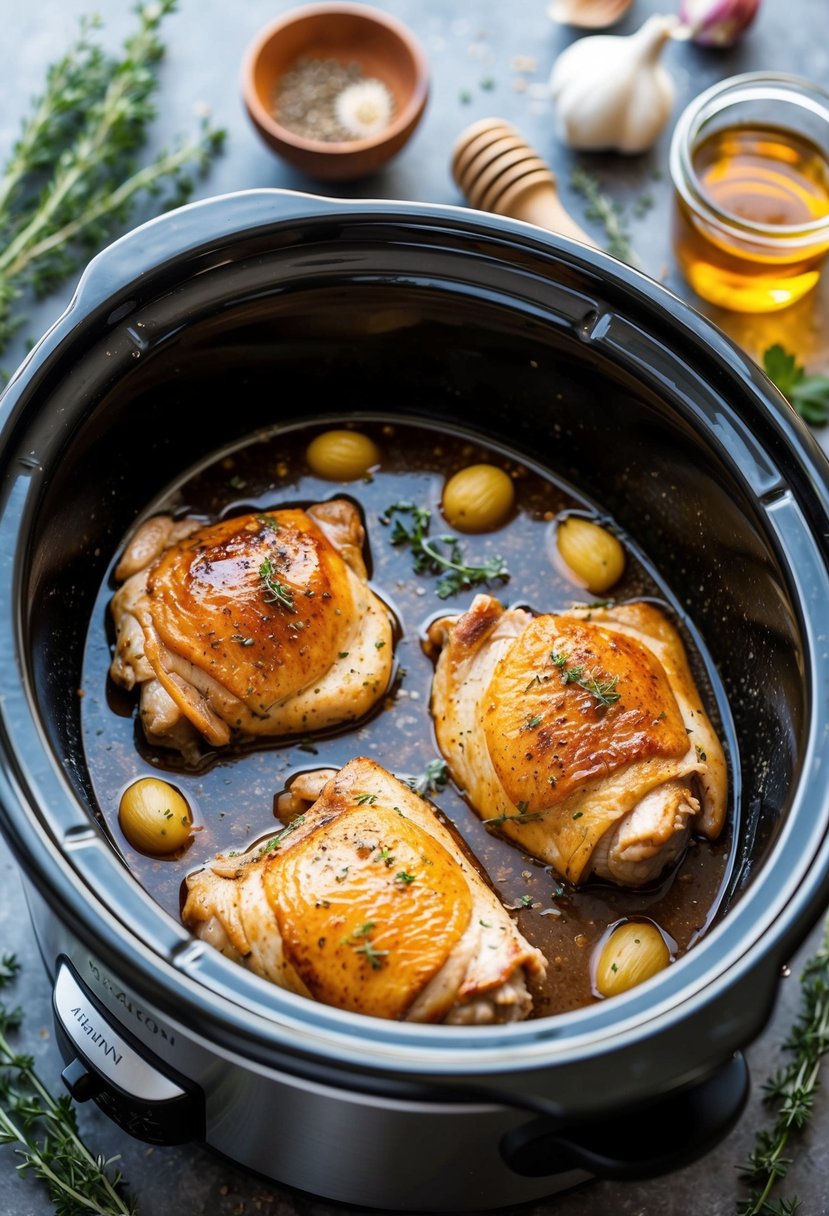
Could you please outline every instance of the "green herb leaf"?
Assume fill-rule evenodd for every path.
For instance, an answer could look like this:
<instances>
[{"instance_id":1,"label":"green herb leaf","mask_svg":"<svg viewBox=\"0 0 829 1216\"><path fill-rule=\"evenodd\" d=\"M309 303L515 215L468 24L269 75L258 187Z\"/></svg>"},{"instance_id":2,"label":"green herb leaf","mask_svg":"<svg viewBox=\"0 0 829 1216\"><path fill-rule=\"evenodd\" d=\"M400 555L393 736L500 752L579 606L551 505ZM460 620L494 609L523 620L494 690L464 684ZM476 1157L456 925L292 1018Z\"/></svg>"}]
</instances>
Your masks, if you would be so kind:
<instances>
[{"instance_id":1,"label":"green herb leaf","mask_svg":"<svg viewBox=\"0 0 829 1216\"><path fill-rule=\"evenodd\" d=\"M259 851L260 856L276 850L287 836L305 823L305 816L301 814L267 842Z\"/></svg>"},{"instance_id":2,"label":"green herb leaf","mask_svg":"<svg viewBox=\"0 0 829 1216\"><path fill-rule=\"evenodd\" d=\"M635 267L639 267L639 261L634 253L626 227L621 206L604 193L598 180L585 170L577 167L572 172L570 181L573 188L586 199L588 205L585 211L586 218L597 220L603 224L607 238L607 251L619 259Z\"/></svg>"},{"instance_id":3,"label":"green herb leaf","mask_svg":"<svg viewBox=\"0 0 829 1216\"><path fill-rule=\"evenodd\" d=\"M799 1209L799 1200L772 1199L772 1191L786 1176L792 1159L785 1155L796 1136L806 1128L813 1114L814 1098L820 1083L821 1062L829 1049L829 916L824 922L821 946L805 965L801 975L801 1005L797 1019L783 1048L791 1054L790 1062L764 1084L764 1101L775 1111L773 1127L756 1132L754 1150L741 1168L741 1175L751 1189L749 1197L739 1206L740 1216L790 1216Z\"/></svg>"},{"instance_id":4,"label":"green herb leaf","mask_svg":"<svg viewBox=\"0 0 829 1216\"><path fill-rule=\"evenodd\" d=\"M477 566L465 562L459 541L454 536L445 535L435 538L427 537L432 514L429 510L407 502L398 502L389 507L380 518L381 522L388 525L395 516L390 539L392 545L409 545L412 555L414 572L420 574L442 575L435 589L438 596L443 599L473 586L498 580L506 583L510 576L504 559L498 554ZM400 514L409 516L412 526L408 529L400 518Z\"/></svg>"},{"instance_id":5,"label":"green herb leaf","mask_svg":"<svg viewBox=\"0 0 829 1216\"><path fill-rule=\"evenodd\" d=\"M768 376L793 407L810 425L821 426L829 422L829 375L809 375L803 366L798 364L795 356L779 344L774 344L763 353L763 368Z\"/></svg>"},{"instance_id":6,"label":"green herb leaf","mask_svg":"<svg viewBox=\"0 0 829 1216\"><path fill-rule=\"evenodd\" d=\"M449 771L446 762L441 758L435 758L427 763L424 770L419 776L406 779L406 784L417 794L421 797L435 795L446 786L449 778Z\"/></svg>"},{"instance_id":7,"label":"green herb leaf","mask_svg":"<svg viewBox=\"0 0 829 1216\"><path fill-rule=\"evenodd\" d=\"M505 813L501 815L481 820L483 824L486 828L496 827L506 822L526 823L539 820L543 817L541 812L529 812L525 810L521 810L516 813Z\"/></svg>"},{"instance_id":8,"label":"green herb leaf","mask_svg":"<svg viewBox=\"0 0 829 1216\"><path fill-rule=\"evenodd\" d=\"M274 603L289 612L295 613L296 609L291 590L279 581L270 558L266 557L260 565L259 570L259 575L264 588L264 598L267 603Z\"/></svg>"},{"instance_id":9,"label":"green herb leaf","mask_svg":"<svg viewBox=\"0 0 829 1216\"><path fill-rule=\"evenodd\" d=\"M618 680L617 675L601 682L593 676L585 673L583 665L570 665L568 659L565 655L555 652L550 652L550 660L559 669L562 684L574 683L592 695L601 707L608 708L620 700L621 694L616 691Z\"/></svg>"},{"instance_id":10,"label":"green herb leaf","mask_svg":"<svg viewBox=\"0 0 829 1216\"><path fill-rule=\"evenodd\" d=\"M148 139L150 125L156 114L152 96L158 88L157 65L165 52L158 35L160 21L176 8L176 0L160 0L137 6L138 28L124 43L121 57L110 57L95 43L94 32L102 23L97 19L82 19L78 35L63 57L49 67L42 92L34 101L0 177L0 351L23 322L15 310L20 297L29 290L39 299L55 288L128 223L138 199L151 200L157 212L183 203L193 191L193 171L205 172L226 134L203 121L198 137L159 152L153 162L138 168L136 156Z\"/></svg>"},{"instance_id":11,"label":"green herb leaf","mask_svg":"<svg viewBox=\"0 0 829 1216\"><path fill-rule=\"evenodd\" d=\"M78 1216L82 1213L96 1213L100 1216L131 1216L135 1211L135 1202L124 1193L121 1174L113 1168L115 1158L107 1160L91 1152L79 1134L74 1108L68 1093L55 1099L35 1070L32 1058L14 1050L8 1038L20 1024L22 1016L20 1009L9 1010L0 1002L0 1143L13 1144L19 1161L17 1168L21 1175L29 1174L45 1183L56 1213ZM19 966L14 955L5 955L0 966L0 987L6 987L18 973Z\"/></svg>"}]
</instances>

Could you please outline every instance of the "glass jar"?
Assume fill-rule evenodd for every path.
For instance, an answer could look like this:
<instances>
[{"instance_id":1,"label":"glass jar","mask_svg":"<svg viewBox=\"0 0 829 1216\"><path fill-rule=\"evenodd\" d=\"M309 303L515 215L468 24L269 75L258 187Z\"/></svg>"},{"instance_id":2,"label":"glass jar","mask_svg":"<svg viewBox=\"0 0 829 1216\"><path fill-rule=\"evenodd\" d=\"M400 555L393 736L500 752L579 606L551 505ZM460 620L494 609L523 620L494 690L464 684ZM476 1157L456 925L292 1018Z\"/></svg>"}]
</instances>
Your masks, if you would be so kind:
<instances>
[{"instance_id":1,"label":"glass jar","mask_svg":"<svg viewBox=\"0 0 829 1216\"><path fill-rule=\"evenodd\" d=\"M675 125L670 152L670 167L674 188L673 247L680 270L696 293L709 302L737 312L771 312L794 303L816 285L829 245L829 94L812 82L782 73L758 72L733 76L704 91L687 106Z\"/></svg>"}]
</instances>

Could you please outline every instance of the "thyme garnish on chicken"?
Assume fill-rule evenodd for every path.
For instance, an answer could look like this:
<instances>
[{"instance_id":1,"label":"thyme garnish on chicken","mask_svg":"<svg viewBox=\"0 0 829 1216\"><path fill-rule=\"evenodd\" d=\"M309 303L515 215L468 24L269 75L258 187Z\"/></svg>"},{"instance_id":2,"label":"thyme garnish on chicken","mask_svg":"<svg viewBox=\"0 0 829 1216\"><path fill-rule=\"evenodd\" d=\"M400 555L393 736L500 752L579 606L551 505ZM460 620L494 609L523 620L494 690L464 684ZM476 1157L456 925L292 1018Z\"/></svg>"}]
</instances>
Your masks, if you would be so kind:
<instances>
[{"instance_id":1,"label":"thyme garnish on chicken","mask_svg":"<svg viewBox=\"0 0 829 1216\"><path fill-rule=\"evenodd\" d=\"M17 1168L21 1175L31 1174L45 1182L56 1213L72 1216L85 1212L106 1216L128 1216L136 1211L134 1201L121 1193L122 1176L112 1168L114 1159L106 1160L92 1153L80 1137L73 1105L68 1094L54 1098L36 1072L32 1057L15 1052L8 1039L22 1022L21 1009L10 1010L0 1002L0 1143L13 1144L20 1161ZM6 954L0 961L0 988L8 987L20 968L15 956Z\"/></svg>"},{"instance_id":2,"label":"thyme garnish on chicken","mask_svg":"<svg viewBox=\"0 0 829 1216\"><path fill-rule=\"evenodd\" d=\"M551 652L550 659L560 672L562 684L574 683L588 692L593 696L601 707L608 708L620 700L621 694L616 691L618 677L614 676L606 680L600 681L593 676L586 674L583 665L570 665L569 661L566 656L556 652Z\"/></svg>"},{"instance_id":3,"label":"thyme garnish on chicken","mask_svg":"<svg viewBox=\"0 0 829 1216\"><path fill-rule=\"evenodd\" d=\"M378 971L383 967L389 952L385 949L375 949L370 936L376 927L374 922L368 921L357 927L350 935L343 939L343 944L349 944L355 952L363 955L372 970Z\"/></svg>"},{"instance_id":4,"label":"thyme garnish on chicken","mask_svg":"<svg viewBox=\"0 0 829 1216\"><path fill-rule=\"evenodd\" d=\"M496 816L482 819L483 827L490 828L499 826L507 822L511 822L523 824L540 820L543 817L541 812L530 812L528 809L528 804L523 802L518 804L518 809L516 813L506 813Z\"/></svg>"},{"instance_id":5,"label":"thyme garnish on chicken","mask_svg":"<svg viewBox=\"0 0 829 1216\"><path fill-rule=\"evenodd\" d=\"M274 603L287 611L292 613L296 612L296 608L291 590L276 577L276 572L270 558L266 557L259 566L259 576L263 584L265 594L264 598L267 603Z\"/></svg>"},{"instance_id":6,"label":"thyme garnish on chicken","mask_svg":"<svg viewBox=\"0 0 829 1216\"><path fill-rule=\"evenodd\" d=\"M442 576L436 586L437 595L442 599L476 585L497 580L507 582L510 576L504 558L497 554L477 566L465 562L461 544L455 536L446 534L433 538L428 537L431 515L431 510L405 502L400 502L389 506L379 520L388 526L396 514L389 542L393 545L409 544L411 550L415 574L427 573ZM400 514L411 516L411 528L407 528L400 518ZM446 552L439 550L438 545L443 546Z\"/></svg>"},{"instance_id":7,"label":"thyme garnish on chicken","mask_svg":"<svg viewBox=\"0 0 829 1216\"><path fill-rule=\"evenodd\" d=\"M740 1216L792 1216L800 1206L797 1198L790 1200L773 1200L771 1196L775 1186L785 1178L793 1159L785 1155L792 1136L804 1130L812 1116L815 1095L819 1087L821 1059L829 1050L829 918L826 919L820 947L806 963L801 974L801 1005L798 1017L783 1047L792 1054L789 1064L768 1079L764 1085L764 1101L776 1111L773 1128L758 1131L755 1137L755 1147L740 1173L751 1188L751 1195L737 1207Z\"/></svg>"},{"instance_id":8,"label":"thyme garnish on chicken","mask_svg":"<svg viewBox=\"0 0 829 1216\"><path fill-rule=\"evenodd\" d=\"M33 104L0 177L0 351L23 322L14 315L16 303L27 290L40 299L53 289L126 224L139 198L152 199L155 212L181 204L193 193L193 170L204 172L223 142L225 133L203 121L198 136L161 151L151 163L139 168L135 156L147 139L149 126L156 113L151 97L157 88L156 67L164 49L157 33L161 20L175 8L176 0L162 0L137 6L138 29L125 41L121 58L109 57L91 38L101 20L86 18L68 52L49 68L42 94Z\"/></svg>"}]
</instances>

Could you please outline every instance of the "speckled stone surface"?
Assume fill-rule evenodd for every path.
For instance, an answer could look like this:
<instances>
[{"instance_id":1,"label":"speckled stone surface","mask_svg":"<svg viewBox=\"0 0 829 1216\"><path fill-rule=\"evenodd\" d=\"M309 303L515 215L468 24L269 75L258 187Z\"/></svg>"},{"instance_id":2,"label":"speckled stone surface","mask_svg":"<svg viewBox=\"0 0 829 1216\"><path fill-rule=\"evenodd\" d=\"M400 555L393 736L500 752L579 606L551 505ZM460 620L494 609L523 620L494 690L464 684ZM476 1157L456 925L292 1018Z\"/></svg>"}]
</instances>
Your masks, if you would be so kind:
<instances>
[{"instance_id":1,"label":"speckled stone surface","mask_svg":"<svg viewBox=\"0 0 829 1216\"><path fill-rule=\"evenodd\" d=\"M285 187L320 194L410 199L464 205L450 174L450 154L459 133L477 118L497 115L511 121L558 173L560 194L568 207L602 244L603 230L584 216L584 204L569 184L570 167L580 162L593 171L627 213L632 242L644 271L699 308L755 355L775 340L790 346L814 370L829 370L829 277L812 297L775 318L747 319L713 311L692 296L675 270L669 241L667 155L672 124L685 102L716 79L755 68L791 71L829 86L826 0L765 0L751 33L731 51L705 51L687 44L670 44L663 59L678 86L674 115L656 146L642 157L573 157L555 137L551 107L542 90L556 55L578 35L549 21L545 0L505 3L494 0L387 0L377 5L404 20L420 35L432 67L433 88L425 119L408 147L381 175L345 188L323 187L280 162L259 142L242 108L237 81L245 48L262 24L294 5L281 0L183 0L162 27L166 47L155 139L159 146L194 125L196 110L206 102L228 134L227 151L197 188L197 198L248 187ZM658 1216L731 1216L745 1192L737 1173L763 1120L761 1084L782 1062L781 1046L799 1006L799 969L818 943L821 927L814 926L791 964L791 977L782 980L773 1017L762 1036L746 1049L753 1082L750 1101L736 1128L712 1153L688 1168L645 1182L596 1182L570 1194L509 1210L524 1216ZM78 1108L81 1129L97 1152L118 1156L142 1216L332 1216L357 1211L254 1178L198 1145L162 1149L133 1141L88 1103ZM104 39L115 48L132 25L131 7L119 0L34 0L27 5L0 0L3 104L0 108L0 155L5 160L30 99L39 89L45 70L73 36L78 15L95 11L104 17ZM26 1011L20 1047L33 1053L42 1076L59 1090L60 1061L53 1037L49 986L36 947L15 862L0 841L0 950L16 952L24 967L14 994ZM801 1195L803 1216L829 1213L829 1096L819 1093L811 1126L798 1147L787 1193ZM53 1209L39 1183L17 1178L12 1149L0 1148L0 1211L7 1216L46 1216ZM29 310L29 321L0 363L10 370L25 356L27 341L45 331L71 297L72 285ZM652 12L675 11L674 1L637 0L615 33L630 33ZM635 217L635 202L647 192L655 204L643 218Z\"/></svg>"}]
</instances>

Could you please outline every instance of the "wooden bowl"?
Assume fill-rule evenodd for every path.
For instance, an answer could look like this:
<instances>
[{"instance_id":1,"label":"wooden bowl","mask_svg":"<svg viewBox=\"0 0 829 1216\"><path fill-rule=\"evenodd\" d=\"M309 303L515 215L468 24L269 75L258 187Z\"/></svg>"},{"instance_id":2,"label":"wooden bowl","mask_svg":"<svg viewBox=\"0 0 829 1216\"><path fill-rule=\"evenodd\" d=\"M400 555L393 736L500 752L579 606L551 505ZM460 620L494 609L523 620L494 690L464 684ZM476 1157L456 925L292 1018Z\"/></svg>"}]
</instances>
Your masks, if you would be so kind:
<instances>
[{"instance_id":1,"label":"wooden bowl","mask_svg":"<svg viewBox=\"0 0 829 1216\"><path fill-rule=\"evenodd\" d=\"M429 66L419 42L401 22L374 8L358 3L313 3L293 10L272 22L257 35L245 54L242 76L242 95L248 113L258 133L270 148L308 175L322 180L343 181L369 175L401 151L422 118L429 94ZM356 64L362 77L381 82L392 104L389 121L377 133L334 140L307 136L290 129L274 116L276 94L284 75L302 60L334 61L343 65Z\"/></svg>"}]
</instances>

